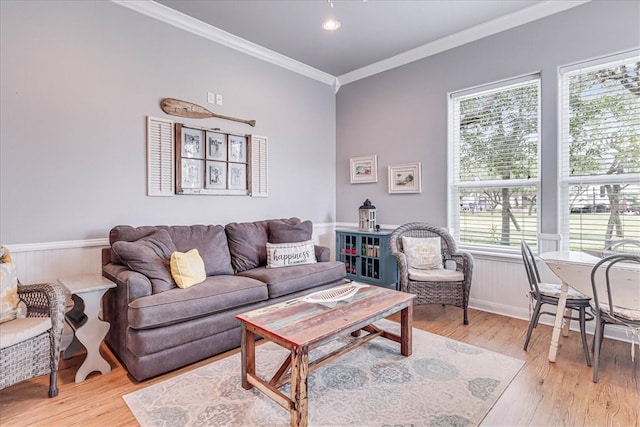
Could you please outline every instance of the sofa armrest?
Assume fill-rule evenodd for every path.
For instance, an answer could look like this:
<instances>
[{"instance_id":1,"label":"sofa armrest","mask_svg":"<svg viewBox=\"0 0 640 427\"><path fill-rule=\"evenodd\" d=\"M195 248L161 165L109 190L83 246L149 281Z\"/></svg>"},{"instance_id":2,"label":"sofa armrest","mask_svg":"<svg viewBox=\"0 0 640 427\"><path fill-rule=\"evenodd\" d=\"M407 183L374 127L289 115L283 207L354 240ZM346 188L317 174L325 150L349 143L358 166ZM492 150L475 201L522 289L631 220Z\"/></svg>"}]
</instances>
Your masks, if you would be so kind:
<instances>
[{"instance_id":1,"label":"sofa armrest","mask_svg":"<svg viewBox=\"0 0 640 427\"><path fill-rule=\"evenodd\" d=\"M150 280L142 274L128 269L126 266L110 263L103 267L103 275L110 280L116 283L118 287L122 288L125 292L127 296L127 304L141 297L147 296L152 294L152 288Z\"/></svg>"},{"instance_id":2,"label":"sofa armrest","mask_svg":"<svg viewBox=\"0 0 640 427\"><path fill-rule=\"evenodd\" d=\"M318 262L326 262L330 261L330 248L329 248L325 246L315 245L315 255Z\"/></svg>"}]
</instances>

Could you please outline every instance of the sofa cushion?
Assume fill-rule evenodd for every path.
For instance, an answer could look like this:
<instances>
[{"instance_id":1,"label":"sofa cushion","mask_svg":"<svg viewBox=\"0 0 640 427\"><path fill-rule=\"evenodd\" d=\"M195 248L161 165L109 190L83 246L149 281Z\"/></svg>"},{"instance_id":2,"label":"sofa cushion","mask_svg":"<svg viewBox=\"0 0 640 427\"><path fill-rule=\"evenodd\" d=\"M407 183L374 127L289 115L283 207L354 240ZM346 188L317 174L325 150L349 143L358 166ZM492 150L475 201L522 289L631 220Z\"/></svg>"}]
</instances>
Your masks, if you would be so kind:
<instances>
[{"instance_id":1,"label":"sofa cushion","mask_svg":"<svg viewBox=\"0 0 640 427\"><path fill-rule=\"evenodd\" d=\"M150 226L134 227L126 225L119 225L111 228L109 235L109 242L112 246L116 242L120 241L133 242L145 237L152 235L158 231L158 227ZM111 251L111 262L122 265L126 265L124 261L113 251Z\"/></svg>"},{"instance_id":2,"label":"sofa cushion","mask_svg":"<svg viewBox=\"0 0 640 427\"><path fill-rule=\"evenodd\" d=\"M239 273L239 276L251 277L267 284L269 293L269 298L274 298L337 281L345 277L345 268L343 263L334 261L330 261L284 268L275 268L277 269L262 267L256 268Z\"/></svg>"},{"instance_id":3,"label":"sofa cushion","mask_svg":"<svg viewBox=\"0 0 640 427\"><path fill-rule=\"evenodd\" d=\"M227 239L224 227L220 225L193 225L189 226L172 226L167 228L178 251L182 252L186 252L192 249L197 249L204 262L205 266L206 275L211 276L223 274L231 275L233 272Z\"/></svg>"},{"instance_id":4,"label":"sofa cushion","mask_svg":"<svg viewBox=\"0 0 640 427\"><path fill-rule=\"evenodd\" d=\"M247 277L220 275L209 277L203 282L195 286L185 289L176 288L168 291L139 298L131 302L128 307L128 319L129 327L136 329L152 328L172 324L226 310L235 307L266 300L268 296L267 286L263 282Z\"/></svg>"},{"instance_id":5,"label":"sofa cushion","mask_svg":"<svg viewBox=\"0 0 640 427\"><path fill-rule=\"evenodd\" d=\"M170 261L171 273L174 280L179 288L187 288L200 283L206 279L206 274L203 260L202 260L197 249L193 249L185 253L176 251L172 253Z\"/></svg>"},{"instance_id":6,"label":"sofa cushion","mask_svg":"<svg viewBox=\"0 0 640 427\"><path fill-rule=\"evenodd\" d=\"M289 243L307 241L312 239L313 227L312 222L307 220L297 224L293 224L282 222L271 222L269 225L269 233L268 242L273 243Z\"/></svg>"},{"instance_id":7,"label":"sofa cushion","mask_svg":"<svg viewBox=\"0 0 640 427\"><path fill-rule=\"evenodd\" d=\"M153 294L166 291L176 287L176 285L171 275L169 263L171 255L176 249L167 230L159 230L148 236L142 238L134 242L120 241L113 243L112 250L131 270L138 272L148 277L151 281Z\"/></svg>"},{"instance_id":8,"label":"sofa cushion","mask_svg":"<svg viewBox=\"0 0 640 427\"><path fill-rule=\"evenodd\" d=\"M267 264L266 244L268 241L268 231L270 224L277 222L281 222L289 224L298 224L301 220L297 218L289 218L291 219L268 220L243 223L229 223L225 227L231 258L232 265L235 272L240 272L262 266Z\"/></svg>"}]
</instances>

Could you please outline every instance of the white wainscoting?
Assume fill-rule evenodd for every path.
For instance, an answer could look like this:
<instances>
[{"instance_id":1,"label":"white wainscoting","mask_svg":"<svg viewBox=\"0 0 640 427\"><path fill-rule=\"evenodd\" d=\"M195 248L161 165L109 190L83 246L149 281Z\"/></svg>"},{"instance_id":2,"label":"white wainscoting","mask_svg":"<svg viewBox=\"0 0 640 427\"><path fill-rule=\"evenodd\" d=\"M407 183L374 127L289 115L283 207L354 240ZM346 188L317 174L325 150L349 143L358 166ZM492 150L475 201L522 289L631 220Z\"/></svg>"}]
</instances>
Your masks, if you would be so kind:
<instances>
[{"instance_id":1,"label":"white wainscoting","mask_svg":"<svg viewBox=\"0 0 640 427\"><path fill-rule=\"evenodd\" d=\"M59 277L83 274L101 274L101 249L108 246L108 238L77 241L7 245L17 266L18 277L22 283L32 283L54 281ZM529 301L526 296L528 284L521 258L517 256L498 255L474 253L474 273L469 306L479 310L527 320L529 316ZM331 249L332 259L335 259L335 223L314 224L314 241ZM623 328L608 326L605 336L624 341L630 341ZM547 269L543 262L538 262L543 280L558 283L558 279ZM546 250L553 250L555 238L550 238L545 244ZM552 325L552 316L542 316L540 323ZM587 329L592 334L594 329L593 322L588 322ZM571 330L579 330L577 323L573 321ZM354 225L351 224L337 224L341 227ZM393 228L388 225L383 228Z\"/></svg>"}]
</instances>

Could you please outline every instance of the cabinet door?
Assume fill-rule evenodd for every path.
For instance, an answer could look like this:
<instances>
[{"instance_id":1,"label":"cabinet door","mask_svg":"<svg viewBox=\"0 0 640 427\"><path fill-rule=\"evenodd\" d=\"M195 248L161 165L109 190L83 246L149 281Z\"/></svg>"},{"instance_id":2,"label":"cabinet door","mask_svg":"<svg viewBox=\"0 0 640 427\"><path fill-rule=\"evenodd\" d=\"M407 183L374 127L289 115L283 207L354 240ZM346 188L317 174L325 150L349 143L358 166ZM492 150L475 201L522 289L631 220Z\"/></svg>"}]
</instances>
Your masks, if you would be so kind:
<instances>
[{"instance_id":1,"label":"cabinet door","mask_svg":"<svg viewBox=\"0 0 640 427\"><path fill-rule=\"evenodd\" d=\"M344 263L348 279L353 280L357 280L357 260L358 256L357 249L359 240L357 235L343 232L337 232L336 239L337 260Z\"/></svg>"}]
</instances>

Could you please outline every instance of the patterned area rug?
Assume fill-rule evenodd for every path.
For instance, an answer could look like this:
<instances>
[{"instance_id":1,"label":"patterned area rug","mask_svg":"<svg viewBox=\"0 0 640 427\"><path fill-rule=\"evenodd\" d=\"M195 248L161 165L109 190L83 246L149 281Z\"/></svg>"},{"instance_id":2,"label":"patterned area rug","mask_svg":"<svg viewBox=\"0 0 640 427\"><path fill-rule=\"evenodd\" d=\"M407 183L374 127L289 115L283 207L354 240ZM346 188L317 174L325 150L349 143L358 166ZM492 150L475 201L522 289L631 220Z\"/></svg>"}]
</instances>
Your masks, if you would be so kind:
<instances>
[{"instance_id":1,"label":"patterned area rug","mask_svg":"<svg viewBox=\"0 0 640 427\"><path fill-rule=\"evenodd\" d=\"M523 361L419 330L413 329L413 354L406 358L399 353L399 344L379 337L312 372L308 382L309 404L309 426L462 426L479 424L524 364ZM289 426L289 413L256 389L244 390L241 386L239 353L122 397L142 426ZM273 343L266 343L256 347L256 372L264 378L271 378L288 353ZM348 337L318 349L310 355L312 360L352 338ZM397 323L384 320L376 323L379 327L396 332L400 331ZM286 385L280 390L289 396L289 389Z\"/></svg>"}]
</instances>

